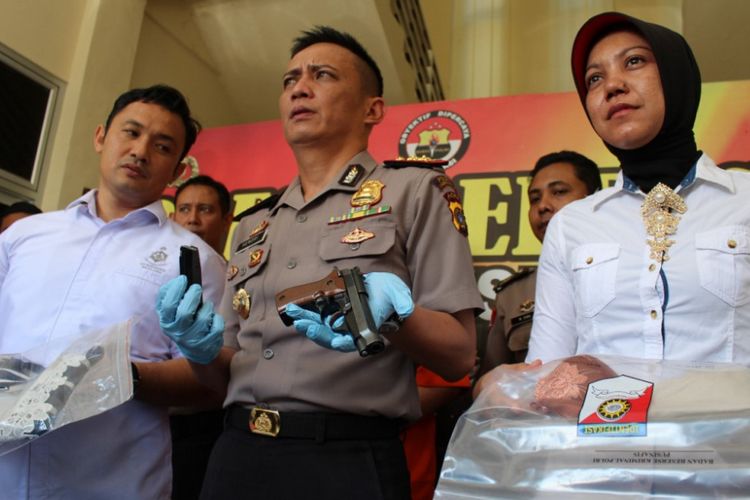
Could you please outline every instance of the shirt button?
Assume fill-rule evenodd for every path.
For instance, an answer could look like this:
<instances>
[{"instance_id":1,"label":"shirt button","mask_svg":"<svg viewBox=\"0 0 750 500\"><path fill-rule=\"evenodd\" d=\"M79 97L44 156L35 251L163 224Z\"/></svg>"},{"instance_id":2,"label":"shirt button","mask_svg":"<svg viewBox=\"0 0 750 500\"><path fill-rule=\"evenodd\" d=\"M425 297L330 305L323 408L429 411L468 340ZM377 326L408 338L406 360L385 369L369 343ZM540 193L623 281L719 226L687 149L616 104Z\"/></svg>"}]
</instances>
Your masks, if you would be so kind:
<instances>
[{"instance_id":1,"label":"shirt button","mask_svg":"<svg viewBox=\"0 0 750 500\"><path fill-rule=\"evenodd\" d=\"M302 223L306 222L307 218L308 217L304 214L299 214L298 216L297 214L296 220L298 223Z\"/></svg>"},{"instance_id":2,"label":"shirt button","mask_svg":"<svg viewBox=\"0 0 750 500\"><path fill-rule=\"evenodd\" d=\"M360 243L352 243L354 244L350 244L350 249L353 251L355 251L359 249L360 247Z\"/></svg>"},{"instance_id":3,"label":"shirt button","mask_svg":"<svg viewBox=\"0 0 750 500\"><path fill-rule=\"evenodd\" d=\"M288 261L287 266L288 269L294 269L297 265L297 261L293 259L292 259Z\"/></svg>"},{"instance_id":4,"label":"shirt button","mask_svg":"<svg viewBox=\"0 0 750 500\"><path fill-rule=\"evenodd\" d=\"M274 351L271 349L265 349L263 352L263 357L267 360L269 360L273 358L274 356Z\"/></svg>"},{"instance_id":5,"label":"shirt button","mask_svg":"<svg viewBox=\"0 0 750 500\"><path fill-rule=\"evenodd\" d=\"M593 257L587 257L585 262L587 263L585 264L591 264L593 261Z\"/></svg>"},{"instance_id":6,"label":"shirt button","mask_svg":"<svg viewBox=\"0 0 750 500\"><path fill-rule=\"evenodd\" d=\"M732 249L736 248L737 244L737 243L735 240L731 239L729 240L728 240L727 244L730 249Z\"/></svg>"},{"instance_id":7,"label":"shirt button","mask_svg":"<svg viewBox=\"0 0 750 500\"><path fill-rule=\"evenodd\" d=\"M655 310L651 310L650 315L652 319L657 319L658 315L657 311Z\"/></svg>"},{"instance_id":8,"label":"shirt button","mask_svg":"<svg viewBox=\"0 0 750 500\"><path fill-rule=\"evenodd\" d=\"M652 272L655 271L656 267L656 265L652 263L652 264L649 265L648 270Z\"/></svg>"}]
</instances>

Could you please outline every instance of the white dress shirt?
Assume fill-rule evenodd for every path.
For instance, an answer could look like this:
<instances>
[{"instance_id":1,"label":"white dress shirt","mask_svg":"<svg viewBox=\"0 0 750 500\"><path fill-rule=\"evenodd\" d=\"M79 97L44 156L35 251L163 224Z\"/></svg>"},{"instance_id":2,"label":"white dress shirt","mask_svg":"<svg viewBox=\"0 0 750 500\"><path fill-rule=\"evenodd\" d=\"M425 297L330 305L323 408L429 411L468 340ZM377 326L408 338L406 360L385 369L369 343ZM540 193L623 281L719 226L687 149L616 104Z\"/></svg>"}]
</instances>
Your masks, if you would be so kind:
<instances>
[{"instance_id":1,"label":"white dress shirt","mask_svg":"<svg viewBox=\"0 0 750 500\"><path fill-rule=\"evenodd\" d=\"M721 170L704 154L675 192L683 197L688 209L680 218L676 233L669 238L676 242L668 249L668 259L663 264L651 259L648 237L640 211L645 196L621 171L614 186L568 205L555 215L547 229L539 264L534 322L527 361L538 359L546 361L581 353L618 355L638 358L728 362L750 365L750 174Z\"/></svg>"},{"instance_id":2,"label":"white dress shirt","mask_svg":"<svg viewBox=\"0 0 750 500\"><path fill-rule=\"evenodd\" d=\"M198 237L168 219L159 200L107 224L96 215L95 191L91 191L63 210L28 217L17 222L0 235L0 353L19 353L65 336L80 334L135 317L141 318L131 337L131 359L139 361L158 361L179 356L177 348L160 330L155 309L156 295L160 286L179 273L179 247L184 244L197 246L200 252L206 301L219 302L223 288L225 266L222 258ZM61 499L168 499L171 491L171 446L166 409L136 401L130 401L112 410L62 428L0 458L0 496L4 499L48 498ZM57 353L50 353L48 361Z\"/></svg>"}]
</instances>

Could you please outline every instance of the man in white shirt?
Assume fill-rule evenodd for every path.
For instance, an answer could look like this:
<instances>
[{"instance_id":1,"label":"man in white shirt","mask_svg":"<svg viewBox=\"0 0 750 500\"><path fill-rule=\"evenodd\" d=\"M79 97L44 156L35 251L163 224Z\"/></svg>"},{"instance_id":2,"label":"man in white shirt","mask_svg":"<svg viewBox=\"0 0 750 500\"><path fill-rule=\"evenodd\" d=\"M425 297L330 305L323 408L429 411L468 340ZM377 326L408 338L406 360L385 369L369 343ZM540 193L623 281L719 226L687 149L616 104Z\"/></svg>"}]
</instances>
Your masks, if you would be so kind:
<instances>
[{"instance_id":1,"label":"man in white shirt","mask_svg":"<svg viewBox=\"0 0 750 500\"><path fill-rule=\"evenodd\" d=\"M192 119L185 98L172 87L156 86L128 91L117 99L106 123L97 127L93 144L100 157L100 185L63 209L19 221L0 236L0 353L18 353L62 337L84 333L132 318L139 318L130 338L136 398L110 411L66 426L0 458L0 489L3 498L138 499L169 498L171 490L170 445L167 405L189 404L213 394L195 382L186 361L168 338L161 333L154 309L158 287L179 274L179 247L184 244L199 247L203 271L206 311L219 299L223 288L224 261L198 237L169 220L159 200L166 185L180 175L184 167L180 162L195 140L200 126ZM210 324L222 322L198 311L199 320Z\"/></svg>"}]
</instances>

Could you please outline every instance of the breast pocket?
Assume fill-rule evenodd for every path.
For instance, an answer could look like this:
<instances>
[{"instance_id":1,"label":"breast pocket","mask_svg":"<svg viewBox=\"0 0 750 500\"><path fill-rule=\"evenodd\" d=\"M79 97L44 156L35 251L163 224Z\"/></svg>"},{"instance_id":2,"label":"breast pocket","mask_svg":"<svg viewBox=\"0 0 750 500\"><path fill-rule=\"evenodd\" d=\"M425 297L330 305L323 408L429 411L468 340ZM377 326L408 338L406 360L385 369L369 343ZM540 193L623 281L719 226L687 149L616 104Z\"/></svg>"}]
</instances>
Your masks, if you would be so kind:
<instances>
[{"instance_id":1,"label":"breast pocket","mask_svg":"<svg viewBox=\"0 0 750 500\"><path fill-rule=\"evenodd\" d=\"M376 260L380 256L385 255L394 248L396 237L396 225L394 221L384 220L374 220L356 225L350 224L332 228L325 233L320 241L318 249L319 257L325 261L334 263L339 260L348 259L354 260L353 265L357 265L357 260L362 259L368 261Z\"/></svg>"},{"instance_id":2,"label":"breast pocket","mask_svg":"<svg viewBox=\"0 0 750 500\"><path fill-rule=\"evenodd\" d=\"M620 248L619 244L590 244L580 246L573 251L571 267L573 272L576 300L580 313L586 317L592 317L596 315L614 299L616 279L619 259Z\"/></svg>"},{"instance_id":3,"label":"breast pocket","mask_svg":"<svg viewBox=\"0 0 750 500\"><path fill-rule=\"evenodd\" d=\"M704 288L731 306L735 307L747 303L750 296L750 241L748 228L741 226L727 226L696 234L696 258L700 284Z\"/></svg>"}]
</instances>

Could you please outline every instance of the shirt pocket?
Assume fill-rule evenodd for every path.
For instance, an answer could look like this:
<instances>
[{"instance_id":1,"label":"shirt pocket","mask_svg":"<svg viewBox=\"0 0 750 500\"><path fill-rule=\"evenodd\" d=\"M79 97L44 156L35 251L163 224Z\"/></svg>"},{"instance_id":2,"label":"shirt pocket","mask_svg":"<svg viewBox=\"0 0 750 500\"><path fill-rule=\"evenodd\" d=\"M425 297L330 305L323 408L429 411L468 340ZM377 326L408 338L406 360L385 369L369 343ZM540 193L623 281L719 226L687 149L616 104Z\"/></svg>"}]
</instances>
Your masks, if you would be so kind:
<instances>
[{"instance_id":1,"label":"shirt pocket","mask_svg":"<svg viewBox=\"0 0 750 500\"><path fill-rule=\"evenodd\" d=\"M573 250L571 267L573 272L574 286L578 310L584 317L591 317L595 316L614 299L616 279L618 267L620 248L620 244L585 244Z\"/></svg>"},{"instance_id":2,"label":"shirt pocket","mask_svg":"<svg viewBox=\"0 0 750 500\"><path fill-rule=\"evenodd\" d=\"M727 226L696 234L696 259L700 283L703 288L731 306L735 307L747 303L750 298L750 271L750 236L748 228L743 226Z\"/></svg>"},{"instance_id":3,"label":"shirt pocket","mask_svg":"<svg viewBox=\"0 0 750 500\"><path fill-rule=\"evenodd\" d=\"M360 223L356 225L352 224L347 224L342 227L335 227L328 230L321 239L318 248L319 257L325 261L332 262L339 260L364 258L370 261L389 252L394 246L396 239L396 222L387 220Z\"/></svg>"}]
</instances>

